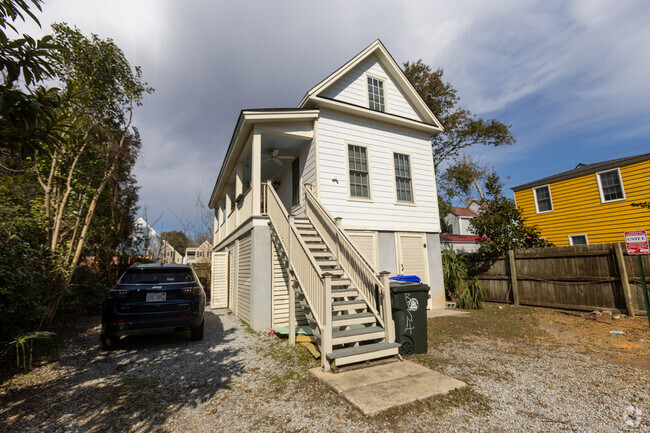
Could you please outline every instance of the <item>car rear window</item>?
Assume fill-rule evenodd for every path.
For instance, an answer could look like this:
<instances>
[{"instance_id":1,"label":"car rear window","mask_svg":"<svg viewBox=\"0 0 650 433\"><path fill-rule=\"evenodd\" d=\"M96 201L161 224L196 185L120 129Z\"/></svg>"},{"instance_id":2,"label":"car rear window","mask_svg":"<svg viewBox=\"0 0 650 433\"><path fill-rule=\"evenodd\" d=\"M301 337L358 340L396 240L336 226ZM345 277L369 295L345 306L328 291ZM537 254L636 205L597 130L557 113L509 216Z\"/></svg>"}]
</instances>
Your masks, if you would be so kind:
<instances>
[{"instance_id":1,"label":"car rear window","mask_svg":"<svg viewBox=\"0 0 650 433\"><path fill-rule=\"evenodd\" d=\"M151 284L172 283L191 282L195 281L191 270L173 269L137 269L133 270L127 270L120 280L120 284Z\"/></svg>"}]
</instances>

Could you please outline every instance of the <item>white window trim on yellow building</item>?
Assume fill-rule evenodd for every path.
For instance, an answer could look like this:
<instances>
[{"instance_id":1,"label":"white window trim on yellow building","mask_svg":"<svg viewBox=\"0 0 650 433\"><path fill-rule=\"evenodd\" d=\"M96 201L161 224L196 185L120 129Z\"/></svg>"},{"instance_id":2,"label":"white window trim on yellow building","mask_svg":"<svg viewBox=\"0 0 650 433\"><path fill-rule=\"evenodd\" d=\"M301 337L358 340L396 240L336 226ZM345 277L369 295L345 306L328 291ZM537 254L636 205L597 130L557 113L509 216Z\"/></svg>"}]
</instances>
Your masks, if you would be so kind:
<instances>
[{"instance_id":1,"label":"white window trim on yellow building","mask_svg":"<svg viewBox=\"0 0 650 433\"><path fill-rule=\"evenodd\" d=\"M548 213L553 212L554 210L553 202L552 197L551 191L550 184L545 184L547 185L542 185L538 187L534 187L533 190L534 199L536 211L537 214ZM537 191L542 189L544 188L548 188L549 198L551 206L551 210L540 211L539 206L537 194Z\"/></svg>"},{"instance_id":2,"label":"white window trim on yellow building","mask_svg":"<svg viewBox=\"0 0 650 433\"><path fill-rule=\"evenodd\" d=\"M576 237L584 236L585 240L585 245L589 245L588 235L585 233L581 233L583 234L573 234L568 236L570 245L573 246L574 244L573 238ZM576 244L579 245L583 245L581 244Z\"/></svg>"},{"instance_id":3,"label":"white window trim on yellow building","mask_svg":"<svg viewBox=\"0 0 650 433\"><path fill-rule=\"evenodd\" d=\"M613 169L609 169L595 173L596 175L601 203L606 204L604 203L609 203L626 200L626 195L624 185L619 167ZM612 172L616 170L618 177L623 197L618 199L609 200L605 200L604 194L601 181L601 175L607 173Z\"/></svg>"}]
</instances>

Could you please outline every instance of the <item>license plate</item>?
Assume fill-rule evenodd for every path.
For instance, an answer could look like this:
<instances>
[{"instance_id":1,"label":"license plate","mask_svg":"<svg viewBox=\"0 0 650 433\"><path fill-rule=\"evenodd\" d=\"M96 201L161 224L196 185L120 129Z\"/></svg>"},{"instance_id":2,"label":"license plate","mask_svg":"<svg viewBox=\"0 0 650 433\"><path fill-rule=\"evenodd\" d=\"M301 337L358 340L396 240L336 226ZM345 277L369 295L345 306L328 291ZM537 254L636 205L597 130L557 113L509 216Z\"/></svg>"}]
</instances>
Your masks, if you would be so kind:
<instances>
[{"instance_id":1,"label":"license plate","mask_svg":"<svg viewBox=\"0 0 650 433\"><path fill-rule=\"evenodd\" d=\"M166 292L153 292L151 293L147 293L146 296L146 302L164 302L166 299Z\"/></svg>"}]
</instances>

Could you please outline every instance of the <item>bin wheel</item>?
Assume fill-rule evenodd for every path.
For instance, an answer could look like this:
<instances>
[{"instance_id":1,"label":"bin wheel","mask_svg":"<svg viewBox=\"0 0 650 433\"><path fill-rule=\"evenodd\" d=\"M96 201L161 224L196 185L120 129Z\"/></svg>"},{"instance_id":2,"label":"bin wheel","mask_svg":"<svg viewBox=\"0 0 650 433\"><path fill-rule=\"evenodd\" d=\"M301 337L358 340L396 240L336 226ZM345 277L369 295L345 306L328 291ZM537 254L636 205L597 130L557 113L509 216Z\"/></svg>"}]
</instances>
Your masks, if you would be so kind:
<instances>
[{"instance_id":1,"label":"bin wheel","mask_svg":"<svg viewBox=\"0 0 650 433\"><path fill-rule=\"evenodd\" d=\"M409 356L413 354L413 346L411 342L409 341L404 341L399 348L399 354L402 356Z\"/></svg>"}]
</instances>

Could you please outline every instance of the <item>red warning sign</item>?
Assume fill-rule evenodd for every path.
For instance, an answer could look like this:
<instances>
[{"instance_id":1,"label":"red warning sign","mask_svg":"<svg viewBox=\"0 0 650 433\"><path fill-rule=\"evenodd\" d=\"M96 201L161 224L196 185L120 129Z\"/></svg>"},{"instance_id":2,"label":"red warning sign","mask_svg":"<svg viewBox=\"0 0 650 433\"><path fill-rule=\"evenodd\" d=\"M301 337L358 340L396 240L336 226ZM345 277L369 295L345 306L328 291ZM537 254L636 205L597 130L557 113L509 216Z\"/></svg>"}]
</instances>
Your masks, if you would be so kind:
<instances>
[{"instance_id":1,"label":"red warning sign","mask_svg":"<svg viewBox=\"0 0 650 433\"><path fill-rule=\"evenodd\" d=\"M648 241L647 234L645 230L638 230L636 231L631 231L625 232L625 236L626 246L628 254L633 255L646 254L650 254L650 247Z\"/></svg>"}]
</instances>

